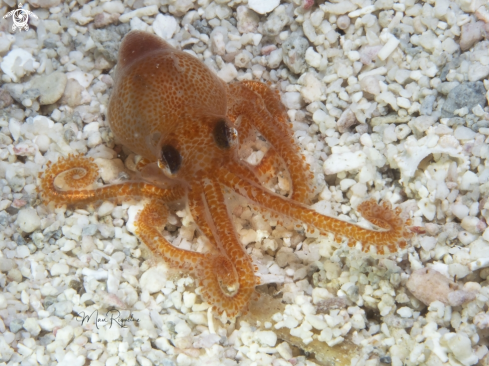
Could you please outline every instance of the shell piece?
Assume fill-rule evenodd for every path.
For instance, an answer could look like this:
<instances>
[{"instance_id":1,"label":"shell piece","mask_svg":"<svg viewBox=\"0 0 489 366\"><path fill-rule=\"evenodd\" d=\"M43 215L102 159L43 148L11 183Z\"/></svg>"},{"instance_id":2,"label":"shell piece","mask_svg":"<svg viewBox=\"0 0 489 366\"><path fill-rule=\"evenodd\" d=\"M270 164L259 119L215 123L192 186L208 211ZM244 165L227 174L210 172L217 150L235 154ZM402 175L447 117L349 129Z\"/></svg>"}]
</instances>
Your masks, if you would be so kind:
<instances>
[{"instance_id":1,"label":"shell piece","mask_svg":"<svg viewBox=\"0 0 489 366\"><path fill-rule=\"evenodd\" d=\"M451 136L443 136L436 141L437 136L432 135L428 135L419 140L412 136L408 137L405 143L405 151L395 156L394 159L400 169L401 175L401 182L407 183L410 178L414 177L415 173L420 162L430 154L446 154L459 160L459 167L462 169L468 169L469 163L468 159L463 153L462 148L456 139Z\"/></svg>"},{"instance_id":2,"label":"shell piece","mask_svg":"<svg viewBox=\"0 0 489 366\"><path fill-rule=\"evenodd\" d=\"M428 305L435 301L439 301L447 305L454 306L458 306L475 298L475 293L464 290L463 287L452 281L439 272L428 268L422 268L413 272L406 284L407 288L415 297L426 305Z\"/></svg>"},{"instance_id":3,"label":"shell piece","mask_svg":"<svg viewBox=\"0 0 489 366\"><path fill-rule=\"evenodd\" d=\"M66 86L67 82L67 78L65 74L61 72L54 72L46 76L41 76L34 79L31 83L31 89L39 89L40 93L40 98L39 100L41 105L47 105L52 104L58 101L62 96Z\"/></svg>"}]
</instances>

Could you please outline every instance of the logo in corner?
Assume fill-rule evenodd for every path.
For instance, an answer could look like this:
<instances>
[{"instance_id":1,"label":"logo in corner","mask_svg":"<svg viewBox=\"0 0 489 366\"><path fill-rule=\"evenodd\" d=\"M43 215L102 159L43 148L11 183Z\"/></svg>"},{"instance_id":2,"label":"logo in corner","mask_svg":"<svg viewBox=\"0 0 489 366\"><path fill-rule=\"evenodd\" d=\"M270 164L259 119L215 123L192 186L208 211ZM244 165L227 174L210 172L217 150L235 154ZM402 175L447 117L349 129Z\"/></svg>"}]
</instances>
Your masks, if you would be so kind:
<instances>
[{"instance_id":1,"label":"logo in corner","mask_svg":"<svg viewBox=\"0 0 489 366\"><path fill-rule=\"evenodd\" d=\"M11 11L6 14L5 14L3 18L7 19L8 17L12 16L13 20L12 31L16 31L17 29L26 31L29 30L28 19L29 21L29 16L32 16L37 19L37 15L30 11L22 8L22 3L18 3L18 9L14 10Z\"/></svg>"}]
</instances>

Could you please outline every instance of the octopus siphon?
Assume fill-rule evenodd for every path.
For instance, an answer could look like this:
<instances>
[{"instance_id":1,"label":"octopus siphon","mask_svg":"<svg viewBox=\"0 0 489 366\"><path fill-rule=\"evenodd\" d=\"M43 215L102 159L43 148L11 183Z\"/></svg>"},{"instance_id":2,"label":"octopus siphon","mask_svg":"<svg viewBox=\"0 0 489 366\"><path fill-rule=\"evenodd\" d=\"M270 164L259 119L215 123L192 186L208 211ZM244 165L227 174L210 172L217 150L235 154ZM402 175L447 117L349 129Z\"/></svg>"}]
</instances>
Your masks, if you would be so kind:
<instances>
[{"instance_id":1,"label":"octopus siphon","mask_svg":"<svg viewBox=\"0 0 489 366\"><path fill-rule=\"evenodd\" d=\"M393 253L404 247L411 234L407 227L410 221L400 218L401 208L393 209L388 202L377 203L371 199L359 204L356 211L380 229L367 229L335 218L322 215L309 208L314 194L313 175L293 136L292 128L278 93L268 85L257 81L244 81L227 84L195 57L188 53L174 48L157 36L140 31L133 31L126 35L121 44L113 91L108 106L109 125L118 141L143 158L136 167L141 171L158 171L160 183L155 183L143 178L91 189L98 176L97 166L92 159L77 155L61 158L54 164L49 163L41 176L40 192L45 203L80 205L109 200L118 201L126 197L146 198L147 202L135 222L136 234L156 256L160 256L170 265L192 274L201 288L201 296L219 313L234 317L246 311L248 304L260 282L251 258L241 244L233 224L225 192L234 192L261 210L269 212L276 217L303 223L323 234L332 233L338 241L347 240L350 247L360 243L364 252L375 246L378 254ZM168 204L185 198L190 212L201 233L207 237L213 250L207 253L194 252L175 247L164 238L162 232L169 214ZM269 147L263 159L256 165L247 164L239 148L259 136L266 140ZM278 171L285 171L291 187L287 196L274 193L263 185ZM69 189L61 189L56 182L61 175Z\"/></svg>"}]
</instances>

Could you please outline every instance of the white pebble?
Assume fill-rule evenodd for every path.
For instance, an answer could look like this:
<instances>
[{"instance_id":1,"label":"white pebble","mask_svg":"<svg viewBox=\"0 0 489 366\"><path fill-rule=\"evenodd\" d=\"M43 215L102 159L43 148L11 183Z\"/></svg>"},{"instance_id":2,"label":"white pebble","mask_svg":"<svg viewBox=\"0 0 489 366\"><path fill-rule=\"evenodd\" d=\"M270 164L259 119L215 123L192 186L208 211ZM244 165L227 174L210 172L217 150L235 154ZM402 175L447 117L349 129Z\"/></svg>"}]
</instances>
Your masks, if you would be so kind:
<instances>
[{"instance_id":1,"label":"white pebble","mask_svg":"<svg viewBox=\"0 0 489 366\"><path fill-rule=\"evenodd\" d=\"M41 329L38 323L38 320L34 318L27 318L24 322L23 326L29 333L35 337L39 334Z\"/></svg>"},{"instance_id":2,"label":"white pebble","mask_svg":"<svg viewBox=\"0 0 489 366\"><path fill-rule=\"evenodd\" d=\"M238 73L235 67L232 63L228 63L224 65L224 66L217 74L221 79L227 83L228 83L234 80L238 75Z\"/></svg>"},{"instance_id":3,"label":"white pebble","mask_svg":"<svg viewBox=\"0 0 489 366\"><path fill-rule=\"evenodd\" d=\"M115 206L112 202L106 201L98 208L98 216L101 217L111 214L115 207Z\"/></svg>"},{"instance_id":4,"label":"white pebble","mask_svg":"<svg viewBox=\"0 0 489 366\"><path fill-rule=\"evenodd\" d=\"M178 31L179 27L177 22L173 16L169 15L158 14L155 19L153 23L153 29L156 34L163 39L168 40L172 38L174 34Z\"/></svg>"},{"instance_id":5,"label":"white pebble","mask_svg":"<svg viewBox=\"0 0 489 366\"><path fill-rule=\"evenodd\" d=\"M277 339L277 336L275 332L271 331L260 331L255 333L255 337L259 343L265 346L274 347L276 343Z\"/></svg>"},{"instance_id":6,"label":"white pebble","mask_svg":"<svg viewBox=\"0 0 489 366\"><path fill-rule=\"evenodd\" d=\"M328 157L323 166L324 173L329 175L338 173L344 171L349 171L359 169L365 165L366 161L366 154L362 151L358 151L356 152L349 152L332 154Z\"/></svg>"},{"instance_id":7,"label":"white pebble","mask_svg":"<svg viewBox=\"0 0 489 366\"><path fill-rule=\"evenodd\" d=\"M30 233L34 231L40 227L41 221L37 213L37 211L33 208L26 208L20 210L18 214L16 222L19 227L23 232Z\"/></svg>"},{"instance_id":8,"label":"white pebble","mask_svg":"<svg viewBox=\"0 0 489 366\"><path fill-rule=\"evenodd\" d=\"M282 101L287 108L289 109L293 109L300 110L303 104L303 100L301 94L298 92L285 92L282 97Z\"/></svg>"},{"instance_id":9,"label":"white pebble","mask_svg":"<svg viewBox=\"0 0 489 366\"><path fill-rule=\"evenodd\" d=\"M413 312L411 308L407 307L402 307L396 311L400 316L404 318L408 318L412 316Z\"/></svg>"},{"instance_id":10,"label":"white pebble","mask_svg":"<svg viewBox=\"0 0 489 366\"><path fill-rule=\"evenodd\" d=\"M117 13L121 14L124 12L125 8L121 1L110 1L102 4L102 7L104 11L110 14Z\"/></svg>"},{"instance_id":11,"label":"white pebble","mask_svg":"<svg viewBox=\"0 0 489 366\"><path fill-rule=\"evenodd\" d=\"M155 267L152 267L142 274L139 283L142 291L146 291L151 294L161 291L165 287L167 280L167 267L162 264Z\"/></svg>"},{"instance_id":12,"label":"white pebble","mask_svg":"<svg viewBox=\"0 0 489 366\"><path fill-rule=\"evenodd\" d=\"M451 210L453 215L457 217L457 218L461 220L468 216L469 212L469 208L466 206L462 204L453 204Z\"/></svg>"},{"instance_id":13,"label":"white pebble","mask_svg":"<svg viewBox=\"0 0 489 366\"><path fill-rule=\"evenodd\" d=\"M409 99L402 97L398 97L397 99L397 103L399 107L403 108L408 109L411 107L411 101L410 103Z\"/></svg>"},{"instance_id":14,"label":"white pebble","mask_svg":"<svg viewBox=\"0 0 489 366\"><path fill-rule=\"evenodd\" d=\"M61 263L56 263L51 267L50 272L52 277L58 276L62 274L68 274L69 272L69 267L67 264Z\"/></svg>"},{"instance_id":15,"label":"white pebble","mask_svg":"<svg viewBox=\"0 0 489 366\"><path fill-rule=\"evenodd\" d=\"M16 48L9 52L3 59L0 66L4 73L10 77L12 81L16 82L25 75L25 70L22 68L29 63L34 63L35 61L33 57L30 53L25 50L20 48Z\"/></svg>"},{"instance_id":16,"label":"white pebble","mask_svg":"<svg viewBox=\"0 0 489 366\"><path fill-rule=\"evenodd\" d=\"M458 139L459 140L469 140L475 138L476 134L476 132L475 132L469 128L463 126L459 126L454 132L454 137Z\"/></svg>"},{"instance_id":17,"label":"white pebble","mask_svg":"<svg viewBox=\"0 0 489 366\"><path fill-rule=\"evenodd\" d=\"M316 68L320 66L321 62L321 55L318 53L314 51L313 47L309 47L306 51L305 55L305 59L308 65L309 64L311 66Z\"/></svg>"},{"instance_id":18,"label":"white pebble","mask_svg":"<svg viewBox=\"0 0 489 366\"><path fill-rule=\"evenodd\" d=\"M144 16L151 16L159 13L157 5L151 5L145 7L139 8L135 10L124 14L119 17L119 21L123 23L129 22L132 18L136 17L141 18Z\"/></svg>"},{"instance_id":19,"label":"white pebble","mask_svg":"<svg viewBox=\"0 0 489 366\"><path fill-rule=\"evenodd\" d=\"M272 11L279 6L280 2L280 0L249 0L248 3L249 8L253 10L259 14L264 14L268 13Z\"/></svg>"},{"instance_id":20,"label":"white pebble","mask_svg":"<svg viewBox=\"0 0 489 366\"><path fill-rule=\"evenodd\" d=\"M479 184L479 180L478 176L472 171L468 171L463 174L461 181L460 188L460 189L465 190L470 190L472 185L477 185Z\"/></svg>"},{"instance_id":21,"label":"white pebble","mask_svg":"<svg viewBox=\"0 0 489 366\"><path fill-rule=\"evenodd\" d=\"M37 146L41 152L45 152L48 150L50 142L51 142L50 138L44 134L39 134L41 135L36 136L34 140L34 142Z\"/></svg>"},{"instance_id":22,"label":"white pebble","mask_svg":"<svg viewBox=\"0 0 489 366\"><path fill-rule=\"evenodd\" d=\"M394 36L390 34L391 35L387 36L388 40L387 41L380 51L378 52L377 56L382 60L386 60L397 47L400 43L400 41Z\"/></svg>"}]
</instances>

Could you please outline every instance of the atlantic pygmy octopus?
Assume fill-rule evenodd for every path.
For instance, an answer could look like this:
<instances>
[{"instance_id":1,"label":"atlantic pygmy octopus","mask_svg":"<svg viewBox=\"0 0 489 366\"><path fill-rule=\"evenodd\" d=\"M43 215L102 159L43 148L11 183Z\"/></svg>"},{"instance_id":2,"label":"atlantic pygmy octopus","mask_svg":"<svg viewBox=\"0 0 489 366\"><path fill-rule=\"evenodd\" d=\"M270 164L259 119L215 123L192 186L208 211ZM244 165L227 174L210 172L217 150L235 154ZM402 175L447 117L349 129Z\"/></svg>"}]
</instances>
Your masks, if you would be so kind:
<instances>
[{"instance_id":1,"label":"atlantic pygmy octopus","mask_svg":"<svg viewBox=\"0 0 489 366\"><path fill-rule=\"evenodd\" d=\"M381 230L371 230L330 217L324 216L307 207L313 192L311 172L294 139L284 106L280 103L279 94L264 83L253 81L243 81L227 85L194 56L174 48L157 36L139 31L133 31L125 36L120 47L115 83L108 109L108 120L114 134L121 143L144 158L144 164L157 165L165 182L161 185L145 181L120 183L93 189L88 188L98 176L97 166L91 159L79 156L70 156L48 165L41 178L41 189L43 201L58 204L86 204L97 201L112 200L127 196L146 197L151 200L140 213L135 225L137 235L156 254L161 256L172 265L193 273L202 288L202 295L220 314L225 310L228 316L235 316L244 311L259 281L250 257L238 240L224 194L225 189L233 191L255 205L276 215L301 222L324 233L332 233L338 238L348 240L350 247L360 242L364 251L374 246L381 255L387 247L391 253L404 246L410 234L398 208L394 211L386 201L379 206L373 199L361 203L356 210ZM214 252L205 254L184 250L173 246L160 234L168 215L167 203L186 197L194 222L213 244ZM264 157L256 167L246 163L239 154L239 144L256 138L259 132L271 145ZM281 169L288 172L291 188L288 198L274 193L262 185L272 173ZM56 187L55 178L61 174L71 189L66 191Z\"/></svg>"}]
</instances>

